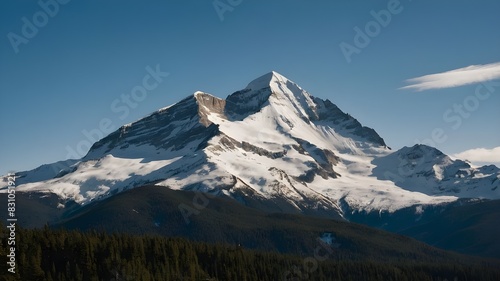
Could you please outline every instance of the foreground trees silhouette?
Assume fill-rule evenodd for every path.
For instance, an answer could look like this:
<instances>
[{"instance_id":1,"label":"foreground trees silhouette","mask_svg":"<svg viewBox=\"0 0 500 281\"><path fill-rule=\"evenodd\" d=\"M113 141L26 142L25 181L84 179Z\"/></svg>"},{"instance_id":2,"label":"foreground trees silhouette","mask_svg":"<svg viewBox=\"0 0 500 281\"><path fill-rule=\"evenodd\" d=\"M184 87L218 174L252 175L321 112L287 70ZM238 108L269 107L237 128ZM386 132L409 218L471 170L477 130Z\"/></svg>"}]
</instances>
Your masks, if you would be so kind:
<instances>
[{"instance_id":1,"label":"foreground trees silhouette","mask_svg":"<svg viewBox=\"0 0 500 281\"><path fill-rule=\"evenodd\" d=\"M306 267L304 257L244 249L240 247L222 244L210 244L190 241L185 239L143 235L139 236L124 234L108 234L92 231L83 233L75 231L55 230L46 227L42 229L16 229L16 257L17 265L15 274L7 272L7 230L3 225L1 229L0 268L0 280L151 280L297 280L420 280L500 280L500 270L485 264L462 265L442 263L438 264L426 262L421 263L395 260L391 262L379 262L372 260L329 259L324 261L317 261L317 266Z\"/></svg>"}]
</instances>

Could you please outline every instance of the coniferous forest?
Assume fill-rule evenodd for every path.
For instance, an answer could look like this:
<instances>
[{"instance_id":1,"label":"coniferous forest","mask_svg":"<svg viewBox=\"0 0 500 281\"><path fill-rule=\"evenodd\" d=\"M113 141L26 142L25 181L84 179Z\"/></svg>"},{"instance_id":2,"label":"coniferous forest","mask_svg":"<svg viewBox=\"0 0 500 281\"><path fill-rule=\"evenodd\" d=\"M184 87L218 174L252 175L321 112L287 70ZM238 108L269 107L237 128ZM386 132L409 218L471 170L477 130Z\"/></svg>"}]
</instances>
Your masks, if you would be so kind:
<instances>
[{"instance_id":1,"label":"coniferous forest","mask_svg":"<svg viewBox=\"0 0 500 281\"><path fill-rule=\"evenodd\" d=\"M2 280L145 280L325 280L420 280L500 280L500 271L493 264L480 263L474 264L438 263L395 260L390 262L373 260L355 260L332 258L321 260L293 255L251 250L236 246L224 244L212 244L191 241L181 238L172 238L150 235L108 234L95 231L83 232L51 229L47 227L40 229L17 229L17 261L16 274L8 273L6 264L7 229L2 226L1 264Z\"/></svg>"}]
</instances>

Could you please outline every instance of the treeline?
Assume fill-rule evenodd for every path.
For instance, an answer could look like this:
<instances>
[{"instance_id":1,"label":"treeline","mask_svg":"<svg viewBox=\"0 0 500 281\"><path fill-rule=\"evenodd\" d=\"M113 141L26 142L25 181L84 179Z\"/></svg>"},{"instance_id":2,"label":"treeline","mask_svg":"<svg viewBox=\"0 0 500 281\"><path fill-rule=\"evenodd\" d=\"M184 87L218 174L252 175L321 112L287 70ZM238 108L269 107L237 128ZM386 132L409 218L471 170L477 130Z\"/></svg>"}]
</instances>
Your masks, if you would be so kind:
<instances>
[{"instance_id":1,"label":"treeline","mask_svg":"<svg viewBox=\"0 0 500 281\"><path fill-rule=\"evenodd\" d=\"M0 271L0 280L21 280L25 281L48 280L69 280L73 281L88 280L226 280L234 281L259 280L371 280L395 281L414 280L422 281L429 280L500 280L500 270L483 265L434 264L407 262L384 263L371 260L362 261L332 260L318 261L310 258L244 249L237 246L193 242L185 239L154 236L137 236L126 234L107 234L94 231L83 232L48 229L16 229L16 274L7 272L7 241L8 229L1 225Z\"/></svg>"}]
</instances>

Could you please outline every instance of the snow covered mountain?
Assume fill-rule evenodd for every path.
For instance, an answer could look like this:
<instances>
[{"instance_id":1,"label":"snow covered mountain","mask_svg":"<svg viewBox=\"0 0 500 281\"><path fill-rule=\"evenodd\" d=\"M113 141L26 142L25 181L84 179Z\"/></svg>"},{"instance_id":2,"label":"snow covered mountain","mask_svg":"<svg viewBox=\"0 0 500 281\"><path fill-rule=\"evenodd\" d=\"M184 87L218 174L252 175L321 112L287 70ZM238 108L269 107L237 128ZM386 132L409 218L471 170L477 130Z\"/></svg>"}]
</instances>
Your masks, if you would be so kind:
<instances>
[{"instance_id":1,"label":"snow covered mountain","mask_svg":"<svg viewBox=\"0 0 500 281\"><path fill-rule=\"evenodd\" d=\"M451 195L463 198L481 198L498 199L500 195L498 188L500 185L500 169L494 165L490 165L476 168L464 161L460 160L452 160L451 158L435 148L424 145L415 145L412 147L404 147L398 151L389 155L374 160L373 163L377 166L373 171L376 176L380 179L384 179L393 175L398 175L393 178L397 185L407 190L422 192L431 195Z\"/></svg>"},{"instance_id":2,"label":"snow covered mountain","mask_svg":"<svg viewBox=\"0 0 500 281\"><path fill-rule=\"evenodd\" d=\"M329 101L314 97L295 83L275 72L270 72L248 84L246 88L230 95L224 100L203 92L197 92L173 105L159 110L148 116L130 124L125 125L93 145L87 155L78 161L67 161L66 165L56 163L18 174L17 191L53 193L60 197L60 208L72 201L82 204L112 195L127 189L152 184L176 190L191 190L231 197L245 204L249 199L273 203L279 210L330 211L342 216L345 211L394 211L411 206L432 205L456 201L460 198L500 199L500 169L494 166L474 168L464 161L451 159L433 147L417 145L393 152L373 129L363 126L354 118ZM0 183L0 192L6 192L7 182L5 178Z\"/></svg>"}]
</instances>

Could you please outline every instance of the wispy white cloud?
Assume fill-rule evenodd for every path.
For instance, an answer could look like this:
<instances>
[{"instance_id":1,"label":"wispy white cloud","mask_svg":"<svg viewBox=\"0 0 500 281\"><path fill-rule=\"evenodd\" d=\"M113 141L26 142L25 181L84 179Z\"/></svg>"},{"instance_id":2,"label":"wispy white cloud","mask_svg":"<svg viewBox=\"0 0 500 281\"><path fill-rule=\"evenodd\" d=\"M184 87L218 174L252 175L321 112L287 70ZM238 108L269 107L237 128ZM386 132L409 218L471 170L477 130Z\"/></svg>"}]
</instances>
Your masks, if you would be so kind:
<instances>
[{"instance_id":1,"label":"wispy white cloud","mask_svg":"<svg viewBox=\"0 0 500 281\"><path fill-rule=\"evenodd\" d=\"M410 84L399 89L412 89L418 91L422 91L432 89L437 89L457 87L477 83L493 80L500 79L500 62L482 65L473 65L440 73L432 74L414 78L405 81Z\"/></svg>"},{"instance_id":2,"label":"wispy white cloud","mask_svg":"<svg viewBox=\"0 0 500 281\"><path fill-rule=\"evenodd\" d=\"M485 148L477 148L468 150L452 155L454 157L459 159L471 161L473 163L479 163L483 164L485 163L496 164L500 164L500 146L489 149Z\"/></svg>"}]
</instances>

